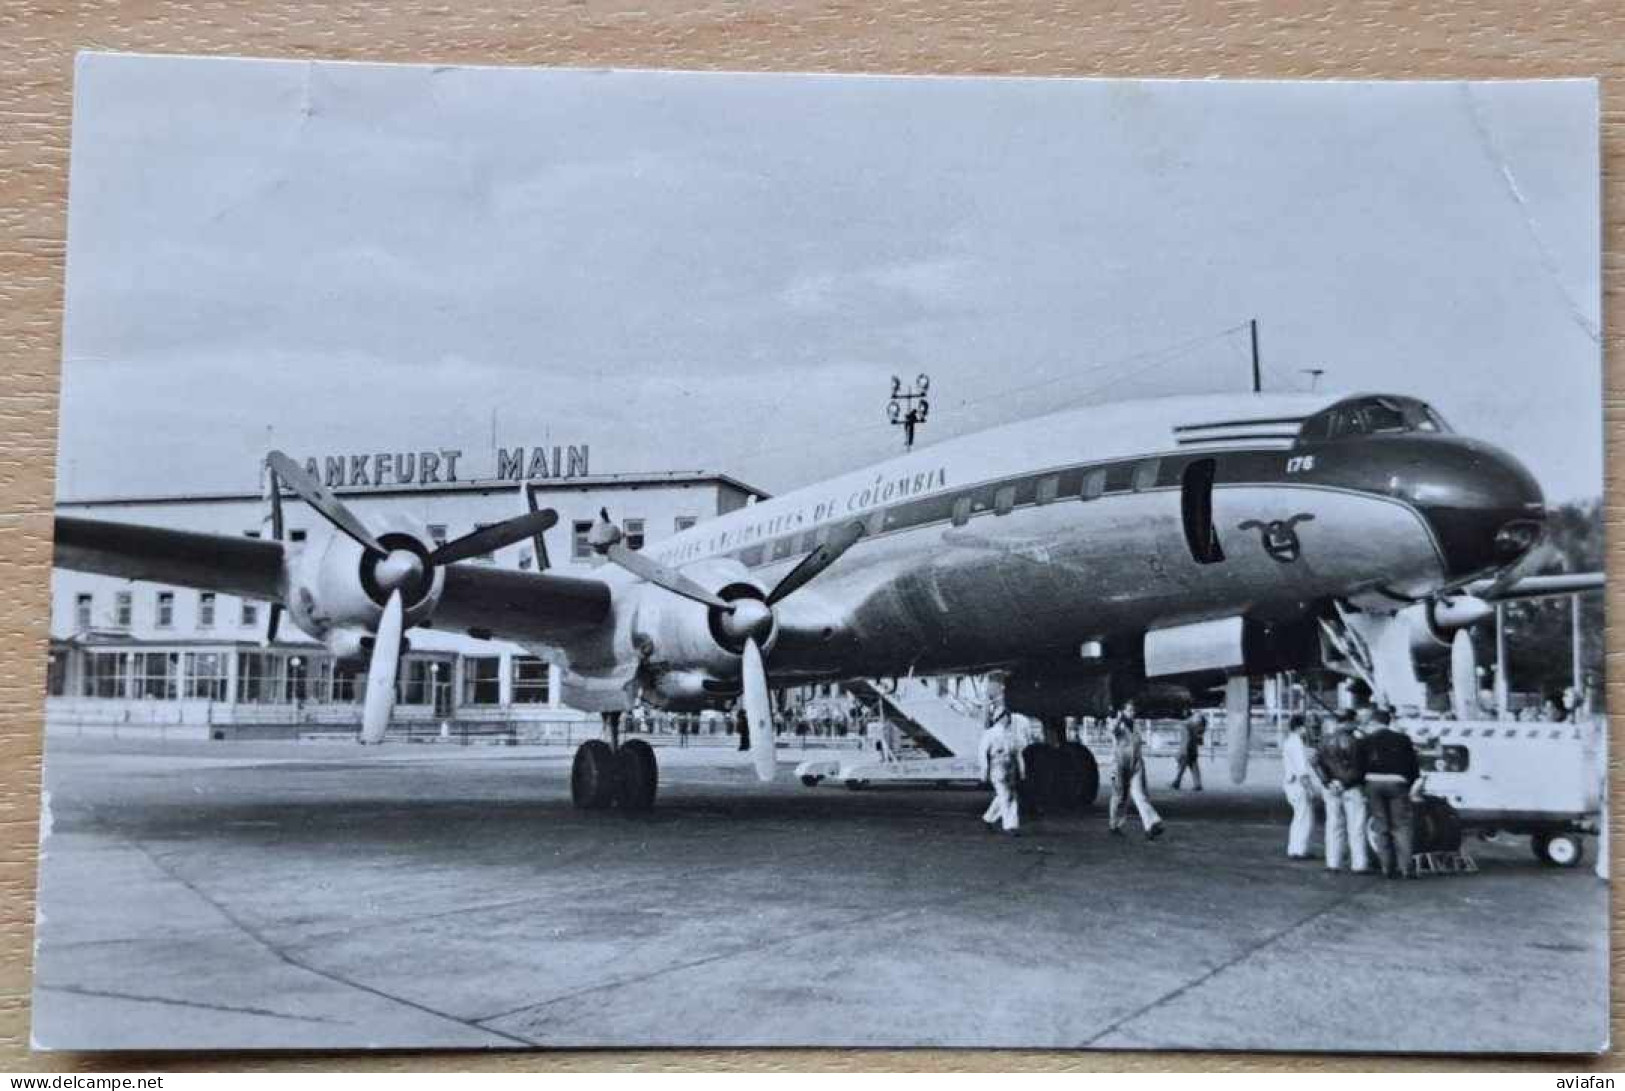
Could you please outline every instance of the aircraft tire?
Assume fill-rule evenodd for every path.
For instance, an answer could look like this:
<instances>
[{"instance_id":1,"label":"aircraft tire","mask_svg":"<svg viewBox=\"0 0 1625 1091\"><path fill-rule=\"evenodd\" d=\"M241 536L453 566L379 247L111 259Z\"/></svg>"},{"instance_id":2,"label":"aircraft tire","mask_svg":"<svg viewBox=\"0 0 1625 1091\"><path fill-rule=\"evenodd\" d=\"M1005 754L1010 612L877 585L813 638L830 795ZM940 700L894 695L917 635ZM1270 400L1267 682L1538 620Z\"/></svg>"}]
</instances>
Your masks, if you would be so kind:
<instances>
[{"instance_id":1,"label":"aircraft tire","mask_svg":"<svg viewBox=\"0 0 1625 1091\"><path fill-rule=\"evenodd\" d=\"M821 782L822 778L818 776L809 774L803 774L800 778L801 783L806 787L810 788L815 787Z\"/></svg>"},{"instance_id":2,"label":"aircraft tire","mask_svg":"<svg viewBox=\"0 0 1625 1091\"><path fill-rule=\"evenodd\" d=\"M658 766L656 756L649 743L641 739L632 739L623 743L617 755L619 770L617 798L622 809L629 812L646 812L653 809L658 787Z\"/></svg>"},{"instance_id":3,"label":"aircraft tire","mask_svg":"<svg viewBox=\"0 0 1625 1091\"><path fill-rule=\"evenodd\" d=\"M1098 798L1100 783L1100 775L1097 761L1091 751L1081 743L1069 741L1063 744L1062 751L1072 768L1075 788L1072 798L1072 806L1081 811L1093 808Z\"/></svg>"},{"instance_id":4,"label":"aircraft tire","mask_svg":"<svg viewBox=\"0 0 1625 1091\"><path fill-rule=\"evenodd\" d=\"M576 808L584 810L599 810L608 808L615 800L619 778L615 752L602 739L590 739L578 746L572 765L571 780L572 801Z\"/></svg>"}]
</instances>

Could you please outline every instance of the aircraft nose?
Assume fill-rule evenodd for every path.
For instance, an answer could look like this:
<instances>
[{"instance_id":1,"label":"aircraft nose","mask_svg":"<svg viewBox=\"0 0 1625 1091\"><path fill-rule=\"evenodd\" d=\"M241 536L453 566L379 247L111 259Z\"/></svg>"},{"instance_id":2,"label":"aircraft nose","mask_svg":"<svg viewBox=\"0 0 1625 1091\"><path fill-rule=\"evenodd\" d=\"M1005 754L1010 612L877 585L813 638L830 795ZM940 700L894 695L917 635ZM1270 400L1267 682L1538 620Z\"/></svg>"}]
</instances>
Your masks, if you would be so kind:
<instances>
[{"instance_id":1,"label":"aircraft nose","mask_svg":"<svg viewBox=\"0 0 1625 1091\"><path fill-rule=\"evenodd\" d=\"M1451 436L1426 445L1410 465L1409 499L1424 513L1443 553L1449 578L1456 578L1504 568L1522 558L1542 539L1546 515L1543 492L1530 471L1510 453L1486 442Z\"/></svg>"}]
</instances>

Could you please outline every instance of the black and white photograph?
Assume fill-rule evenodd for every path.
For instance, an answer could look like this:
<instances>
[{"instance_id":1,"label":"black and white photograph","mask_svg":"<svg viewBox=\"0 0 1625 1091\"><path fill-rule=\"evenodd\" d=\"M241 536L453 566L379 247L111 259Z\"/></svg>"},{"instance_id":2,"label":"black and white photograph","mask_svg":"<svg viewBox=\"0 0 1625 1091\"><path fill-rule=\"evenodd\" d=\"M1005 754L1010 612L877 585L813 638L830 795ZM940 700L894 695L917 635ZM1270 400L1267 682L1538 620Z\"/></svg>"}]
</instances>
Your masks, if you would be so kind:
<instances>
[{"instance_id":1,"label":"black and white photograph","mask_svg":"<svg viewBox=\"0 0 1625 1091\"><path fill-rule=\"evenodd\" d=\"M413 65L82 53L75 68L32 1029L35 1048L80 1051L836 1046L1588 1055L1609 1047L1599 100L1594 80L1378 82L879 76Z\"/></svg>"}]
</instances>

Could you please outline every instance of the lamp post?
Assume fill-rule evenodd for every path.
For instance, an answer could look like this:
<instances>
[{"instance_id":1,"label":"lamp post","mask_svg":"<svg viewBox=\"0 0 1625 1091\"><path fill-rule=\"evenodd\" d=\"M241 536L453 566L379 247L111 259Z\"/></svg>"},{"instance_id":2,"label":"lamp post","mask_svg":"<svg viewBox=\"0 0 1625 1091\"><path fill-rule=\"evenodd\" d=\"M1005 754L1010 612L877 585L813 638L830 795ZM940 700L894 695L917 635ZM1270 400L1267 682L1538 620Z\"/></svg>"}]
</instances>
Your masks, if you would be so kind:
<instances>
[{"instance_id":1,"label":"lamp post","mask_svg":"<svg viewBox=\"0 0 1625 1091\"><path fill-rule=\"evenodd\" d=\"M905 449L911 449L915 438L916 427L926 421L929 411L927 397L930 379L923 373L918 375L912 387L905 390L898 376L891 377L892 386L888 410L888 417L891 424L903 427L905 436Z\"/></svg>"}]
</instances>

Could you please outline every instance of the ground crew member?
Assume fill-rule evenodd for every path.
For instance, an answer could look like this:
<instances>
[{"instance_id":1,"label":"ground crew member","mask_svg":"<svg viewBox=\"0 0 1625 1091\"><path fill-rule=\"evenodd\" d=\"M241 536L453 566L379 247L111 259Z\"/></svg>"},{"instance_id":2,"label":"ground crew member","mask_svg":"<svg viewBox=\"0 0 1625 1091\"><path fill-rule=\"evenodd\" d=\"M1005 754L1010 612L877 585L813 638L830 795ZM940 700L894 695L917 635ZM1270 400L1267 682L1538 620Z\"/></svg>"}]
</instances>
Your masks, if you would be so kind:
<instances>
[{"instance_id":1,"label":"ground crew member","mask_svg":"<svg viewBox=\"0 0 1625 1091\"><path fill-rule=\"evenodd\" d=\"M1194 791L1203 791L1201 774L1198 762L1200 748L1204 740L1207 725L1205 716L1197 712L1182 723L1176 771L1171 786L1174 790L1179 790L1185 773L1190 772Z\"/></svg>"},{"instance_id":2,"label":"ground crew member","mask_svg":"<svg viewBox=\"0 0 1625 1091\"><path fill-rule=\"evenodd\" d=\"M979 751L979 767L982 778L990 783L995 796L981 818L991 832L996 832L1000 827L1011 836L1019 836L1018 782L1025 774L1022 740L1017 736L1012 714L1005 705L1003 673L995 673L986 680L985 728Z\"/></svg>"},{"instance_id":3,"label":"ground crew member","mask_svg":"<svg viewBox=\"0 0 1625 1091\"><path fill-rule=\"evenodd\" d=\"M1311 761L1312 767L1321 784L1327 819L1325 839L1327 869L1342 870L1346 849L1351 856L1351 871L1358 873L1370 872L1369 854L1365 831L1367 812L1363 744L1355 729L1353 711L1345 710L1340 713L1336 727L1323 738Z\"/></svg>"},{"instance_id":4,"label":"ground crew member","mask_svg":"<svg viewBox=\"0 0 1625 1091\"><path fill-rule=\"evenodd\" d=\"M1301 714L1294 714L1289 718L1287 734L1282 746L1283 766L1283 788L1292 812L1287 849L1288 859L1300 860L1309 858L1309 844L1313 837L1315 826L1314 795L1322 789L1310 763L1309 751L1305 739L1305 717Z\"/></svg>"},{"instance_id":5,"label":"ground crew member","mask_svg":"<svg viewBox=\"0 0 1625 1091\"><path fill-rule=\"evenodd\" d=\"M1123 836L1123 828L1126 823L1128 802L1132 801L1138 813L1148 840L1155 840L1164 833L1164 825L1148 798L1142 741L1135 722L1135 706L1131 700L1125 704L1114 725L1113 788L1109 804L1109 829L1114 835Z\"/></svg>"},{"instance_id":6,"label":"ground crew member","mask_svg":"<svg viewBox=\"0 0 1625 1091\"><path fill-rule=\"evenodd\" d=\"M1364 740L1367 793L1381 870L1388 879L1415 878L1413 792L1419 794L1421 773L1415 745L1409 736L1393 728L1391 710L1379 707L1373 715L1374 728Z\"/></svg>"}]
</instances>

